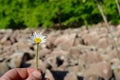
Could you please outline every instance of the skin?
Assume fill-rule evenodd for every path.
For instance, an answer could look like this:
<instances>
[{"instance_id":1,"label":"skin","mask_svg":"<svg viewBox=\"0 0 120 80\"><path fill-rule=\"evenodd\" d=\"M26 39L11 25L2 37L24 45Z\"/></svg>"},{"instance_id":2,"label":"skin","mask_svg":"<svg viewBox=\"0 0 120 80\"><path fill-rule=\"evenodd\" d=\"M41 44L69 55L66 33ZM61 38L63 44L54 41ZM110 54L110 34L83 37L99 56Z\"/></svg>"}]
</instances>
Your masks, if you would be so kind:
<instances>
[{"instance_id":1,"label":"skin","mask_svg":"<svg viewBox=\"0 0 120 80\"><path fill-rule=\"evenodd\" d=\"M1 80L42 80L42 73L34 68L14 68L16 69L12 69L5 73L0 79Z\"/></svg>"}]
</instances>

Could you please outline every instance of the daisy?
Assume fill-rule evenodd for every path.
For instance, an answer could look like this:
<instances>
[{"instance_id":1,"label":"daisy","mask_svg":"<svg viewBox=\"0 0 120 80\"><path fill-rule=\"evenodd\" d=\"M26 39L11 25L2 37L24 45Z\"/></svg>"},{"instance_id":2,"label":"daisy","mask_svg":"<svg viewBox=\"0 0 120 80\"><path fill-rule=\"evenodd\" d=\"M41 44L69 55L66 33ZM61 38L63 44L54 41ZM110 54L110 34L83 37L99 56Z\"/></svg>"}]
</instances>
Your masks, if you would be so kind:
<instances>
[{"instance_id":1,"label":"daisy","mask_svg":"<svg viewBox=\"0 0 120 80\"><path fill-rule=\"evenodd\" d=\"M38 51L39 47L39 43L43 43L46 42L45 36L42 35L42 33L38 33L34 32L32 37L32 41L37 44L36 55L36 68L38 71L38 65L39 61L38 63L39 58L38 53L39 49Z\"/></svg>"},{"instance_id":2,"label":"daisy","mask_svg":"<svg viewBox=\"0 0 120 80\"><path fill-rule=\"evenodd\" d=\"M46 42L45 36L41 35L43 34L41 33L34 32L32 38L33 42L36 43L42 43Z\"/></svg>"}]
</instances>

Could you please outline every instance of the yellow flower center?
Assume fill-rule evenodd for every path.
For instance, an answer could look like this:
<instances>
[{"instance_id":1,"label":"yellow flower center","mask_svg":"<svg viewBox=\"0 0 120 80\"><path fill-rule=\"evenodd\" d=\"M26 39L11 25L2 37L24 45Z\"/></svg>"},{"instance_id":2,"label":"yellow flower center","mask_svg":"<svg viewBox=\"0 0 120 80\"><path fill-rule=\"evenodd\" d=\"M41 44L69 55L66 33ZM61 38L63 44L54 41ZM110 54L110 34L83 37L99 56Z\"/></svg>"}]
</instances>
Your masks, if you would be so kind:
<instances>
[{"instance_id":1,"label":"yellow flower center","mask_svg":"<svg viewBox=\"0 0 120 80\"><path fill-rule=\"evenodd\" d=\"M41 42L41 38L35 38L34 41L36 43L40 43Z\"/></svg>"}]
</instances>

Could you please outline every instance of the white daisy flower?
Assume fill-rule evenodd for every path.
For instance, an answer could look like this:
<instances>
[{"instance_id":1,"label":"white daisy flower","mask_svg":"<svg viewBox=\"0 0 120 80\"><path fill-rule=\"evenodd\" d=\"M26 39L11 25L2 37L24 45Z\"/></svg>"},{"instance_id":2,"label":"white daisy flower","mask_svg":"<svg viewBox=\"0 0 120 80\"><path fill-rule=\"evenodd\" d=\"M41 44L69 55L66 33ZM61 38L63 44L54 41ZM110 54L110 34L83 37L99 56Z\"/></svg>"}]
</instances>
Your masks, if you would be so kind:
<instances>
[{"instance_id":1,"label":"white daisy flower","mask_svg":"<svg viewBox=\"0 0 120 80\"><path fill-rule=\"evenodd\" d=\"M46 42L46 41L45 37L47 36L43 36L42 33L38 33L34 32L32 38L33 42L36 43L42 43Z\"/></svg>"}]
</instances>

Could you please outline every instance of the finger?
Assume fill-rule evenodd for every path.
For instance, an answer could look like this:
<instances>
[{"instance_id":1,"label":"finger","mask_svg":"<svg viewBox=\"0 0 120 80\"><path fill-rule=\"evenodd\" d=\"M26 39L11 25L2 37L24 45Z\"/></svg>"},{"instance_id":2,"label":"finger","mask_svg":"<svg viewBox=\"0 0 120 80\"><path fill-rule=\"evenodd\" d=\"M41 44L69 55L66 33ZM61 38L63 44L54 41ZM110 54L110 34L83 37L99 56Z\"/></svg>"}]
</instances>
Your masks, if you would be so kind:
<instances>
[{"instance_id":1,"label":"finger","mask_svg":"<svg viewBox=\"0 0 120 80\"><path fill-rule=\"evenodd\" d=\"M37 69L33 68L17 68L16 70L19 75L22 79L26 79L30 74L31 76L31 73Z\"/></svg>"},{"instance_id":2,"label":"finger","mask_svg":"<svg viewBox=\"0 0 120 80\"><path fill-rule=\"evenodd\" d=\"M36 70L32 72L33 73L29 75L29 77L25 80L42 80L42 75L40 71Z\"/></svg>"},{"instance_id":3,"label":"finger","mask_svg":"<svg viewBox=\"0 0 120 80\"><path fill-rule=\"evenodd\" d=\"M16 69L12 69L5 73L0 79L1 80L21 80L26 79L29 75L29 74L35 70L34 68L14 68Z\"/></svg>"},{"instance_id":4,"label":"finger","mask_svg":"<svg viewBox=\"0 0 120 80\"><path fill-rule=\"evenodd\" d=\"M16 69L17 68L13 69L12 69L5 73L0 79L1 80L17 80L21 79L22 80ZM26 72L25 71L25 73L26 73Z\"/></svg>"}]
</instances>

